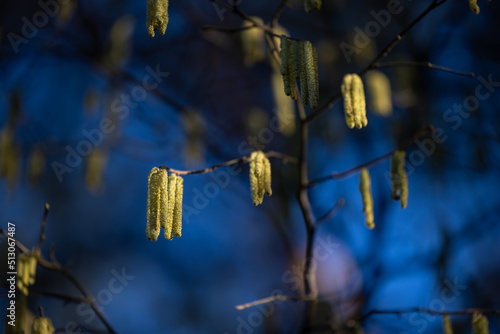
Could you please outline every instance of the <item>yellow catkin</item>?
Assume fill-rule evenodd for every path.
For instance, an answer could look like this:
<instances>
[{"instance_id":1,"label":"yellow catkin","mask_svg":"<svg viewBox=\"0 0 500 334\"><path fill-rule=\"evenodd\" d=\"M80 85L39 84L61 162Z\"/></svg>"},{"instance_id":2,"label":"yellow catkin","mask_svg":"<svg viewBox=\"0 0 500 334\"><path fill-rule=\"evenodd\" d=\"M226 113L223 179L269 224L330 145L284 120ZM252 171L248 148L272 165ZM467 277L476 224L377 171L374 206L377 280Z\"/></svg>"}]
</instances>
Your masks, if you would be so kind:
<instances>
[{"instance_id":1,"label":"yellow catkin","mask_svg":"<svg viewBox=\"0 0 500 334\"><path fill-rule=\"evenodd\" d=\"M356 126L359 129L367 125L366 108L366 101L364 91L363 83L361 79L358 74L353 74L352 85L351 90L352 88L352 95L354 115Z\"/></svg>"},{"instance_id":2,"label":"yellow catkin","mask_svg":"<svg viewBox=\"0 0 500 334\"><path fill-rule=\"evenodd\" d=\"M116 71L123 65L130 55L132 43L131 38L133 34L135 26L135 20L133 16L129 15L125 15L117 19L111 27L108 38L106 52L102 60L104 65L112 71Z\"/></svg>"},{"instance_id":3,"label":"yellow catkin","mask_svg":"<svg viewBox=\"0 0 500 334\"><path fill-rule=\"evenodd\" d=\"M168 177L169 179L168 173L165 169L161 168L158 172L158 177L159 199L159 219L161 228L166 229L168 224L167 211L168 213Z\"/></svg>"},{"instance_id":4,"label":"yellow catkin","mask_svg":"<svg viewBox=\"0 0 500 334\"><path fill-rule=\"evenodd\" d=\"M299 43L296 41L290 41L290 51L292 70L294 80L300 78L300 72L299 51Z\"/></svg>"},{"instance_id":5,"label":"yellow catkin","mask_svg":"<svg viewBox=\"0 0 500 334\"><path fill-rule=\"evenodd\" d=\"M250 185L253 203L256 206L262 203L263 201L264 194L267 194L269 197L272 193L271 182L271 165L268 159L262 151L256 151L251 154L250 159Z\"/></svg>"},{"instance_id":6,"label":"yellow catkin","mask_svg":"<svg viewBox=\"0 0 500 334\"><path fill-rule=\"evenodd\" d=\"M365 215L365 221L366 225L369 229L373 229L375 226L374 222L373 205L373 201L371 187L371 182L369 173L367 168L362 168L360 175L360 182L359 189L362 196L363 207L363 211Z\"/></svg>"},{"instance_id":7,"label":"yellow catkin","mask_svg":"<svg viewBox=\"0 0 500 334\"><path fill-rule=\"evenodd\" d=\"M101 149L95 148L89 155L86 160L85 175L85 182L88 189L94 193L100 190L102 186L102 177L105 170L107 159L107 154Z\"/></svg>"},{"instance_id":8,"label":"yellow catkin","mask_svg":"<svg viewBox=\"0 0 500 334\"><path fill-rule=\"evenodd\" d=\"M346 121L349 128L353 128L355 126L359 129L367 125L368 122L366 116L366 104L363 83L358 74L346 74L343 79L341 89L344 100L344 109Z\"/></svg>"},{"instance_id":9,"label":"yellow catkin","mask_svg":"<svg viewBox=\"0 0 500 334\"><path fill-rule=\"evenodd\" d=\"M33 185L37 184L40 180L42 175L45 168L45 155L43 151L39 147L35 147L31 152L28 159L27 173L28 181Z\"/></svg>"},{"instance_id":10,"label":"yellow catkin","mask_svg":"<svg viewBox=\"0 0 500 334\"><path fill-rule=\"evenodd\" d=\"M148 178L148 187L147 210L147 226L146 231L148 240L156 241L160 232L160 217L161 195L161 190L159 182L160 178L160 168L154 167L150 172Z\"/></svg>"},{"instance_id":11,"label":"yellow catkin","mask_svg":"<svg viewBox=\"0 0 500 334\"><path fill-rule=\"evenodd\" d=\"M369 104L369 108L371 112L382 117L386 117L392 114L393 107L392 104L390 80L388 78L383 72L372 70L367 73L365 79L368 97Z\"/></svg>"},{"instance_id":12,"label":"yellow catkin","mask_svg":"<svg viewBox=\"0 0 500 334\"><path fill-rule=\"evenodd\" d=\"M443 315L443 334L453 334L452 326L451 324L450 317L448 314L444 314L446 315Z\"/></svg>"},{"instance_id":13,"label":"yellow catkin","mask_svg":"<svg viewBox=\"0 0 500 334\"><path fill-rule=\"evenodd\" d=\"M472 329L472 334L490 334L488 320L484 315L480 314L474 314L472 318L472 323L471 321Z\"/></svg>"},{"instance_id":14,"label":"yellow catkin","mask_svg":"<svg viewBox=\"0 0 500 334\"><path fill-rule=\"evenodd\" d=\"M478 14L480 13L480 9L478 5L477 4L477 0L469 0L469 6L471 10L474 14Z\"/></svg>"},{"instance_id":15,"label":"yellow catkin","mask_svg":"<svg viewBox=\"0 0 500 334\"><path fill-rule=\"evenodd\" d=\"M168 202L166 216L167 220L165 229L164 234L165 239L172 240L173 238L173 232L174 214L176 194L176 190L177 176L174 174L170 174L168 181Z\"/></svg>"},{"instance_id":16,"label":"yellow catkin","mask_svg":"<svg viewBox=\"0 0 500 334\"><path fill-rule=\"evenodd\" d=\"M353 128L355 126L353 105L351 92L352 78L352 74L347 74L343 77L343 81L341 87L341 91L343 96L344 106L344 110L346 123L349 128Z\"/></svg>"},{"instance_id":17,"label":"yellow catkin","mask_svg":"<svg viewBox=\"0 0 500 334\"><path fill-rule=\"evenodd\" d=\"M272 194L271 180L272 178L271 169L271 165L269 159L266 159L268 158L264 156L263 163L264 161L264 187L265 193L267 196L271 196Z\"/></svg>"},{"instance_id":18,"label":"yellow catkin","mask_svg":"<svg viewBox=\"0 0 500 334\"><path fill-rule=\"evenodd\" d=\"M310 14L313 10L318 11L321 9L322 1L320 0L305 0L304 2L304 6L306 13Z\"/></svg>"},{"instance_id":19,"label":"yellow catkin","mask_svg":"<svg viewBox=\"0 0 500 334\"><path fill-rule=\"evenodd\" d=\"M183 179L181 176L177 176L176 179L176 185L175 204L174 211L173 228L175 237L181 237L182 225L182 211L183 189Z\"/></svg>"},{"instance_id":20,"label":"yellow catkin","mask_svg":"<svg viewBox=\"0 0 500 334\"><path fill-rule=\"evenodd\" d=\"M266 55L265 34L263 30L257 27L254 27L253 23L249 21L245 21L241 27L248 29L246 29L241 32L241 38L243 55L243 59L246 66L251 67L256 63L261 61L265 59ZM262 19L258 17L250 17L255 21L263 25L264 23ZM253 27L251 28L246 28L248 27Z\"/></svg>"},{"instance_id":21,"label":"yellow catkin","mask_svg":"<svg viewBox=\"0 0 500 334\"><path fill-rule=\"evenodd\" d=\"M168 15L168 0L147 0L147 20L146 25L150 36L153 37L155 36L155 32L158 28L161 35L164 35L166 30L169 18Z\"/></svg>"},{"instance_id":22,"label":"yellow catkin","mask_svg":"<svg viewBox=\"0 0 500 334\"><path fill-rule=\"evenodd\" d=\"M315 95L316 95L314 99L311 99L311 108L315 110L317 107L319 99L319 82L318 61L318 53L316 47L312 46L313 54L313 58L314 74L313 79L314 77L315 91Z\"/></svg>"},{"instance_id":23,"label":"yellow catkin","mask_svg":"<svg viewBox=\"0 0 500 334\"><path fill-rule=\"evenodd\" d=\"M290 96L293 100L297 100L297 90L295 72L296 70L298 73L298 56L297 43L294 41L290 41L288 44L288 50L287 48L288 57L287 72L286 74L290 83Z\"/></svg>"},{"instance_id":24,"label":"yellow catkin","mask_svg":"<svg viewBox=\"0 0 500 334\"><path fill-rule=\"evenodd\" d=\"M300 84L301 98L303 105L307 105L309 101L308 75L307 70L307 60L306 49L307 51L306 41L299 41L299 50L300 72Z\"/></svg>"},{"instance_id":25,"label":"yellow catkin","mask_svg":"<svg viewBox=\"0 0 500 334\"><path fill-rule=\"evenodd\" d=\"M302 101L306 104L308 102L312 109L316 109L318 101L319 95L318 83L317 76L318 72L317 67L317 52L316 50L309 41L305 41L302 44L303 50L304 62L303 63L305 67L304 71L306 72L307 87L308 93L308 101Z\"/></svg>"},{"instance_id":26,"label":"yellow catkin","mask_svg":"<svg viewBox=\"0 0 500 334\"><path fill-rule=\"evenodd\" d=\"M0 177L5 178L10 186L12 186L17 182L20 166L20 153L18 148L14 141L14 131L8 126L1 131L0 136Z\"/></svg>"},{"instance_id":27,"label":"yellow catkin","mask_svg":"<svg viewBox=\"0 0 500 334\"><path fill-rule=\"evenodd\" d=\"M36 271L37 263L36 257L33 255L27 255L23 253L18 256L17 266L17 274L18 272L16 284L20 292L24 295L28 295L28 287L34 284L35 282Z\"/></svg>"},{"instance_id":28,"label":"yellow catkin","mask_svg":"<svg viewBox=\"0 0 500 334\"><path fill-rule=\"evenodd\" d=\"M38 317L34 319L32 327L32 334L53 334L55 331L51 319L47 317Z\"/></svg>"},{"instance_id":29,"label":"yellow catkin","mask_svg":"<svg viewBox=\"0 0 500 334\"><path fill-rule=\"evenodd\" d=\"M251 193L253 201L254 207L262 203L262 198L260 195L260 187L261 181L263 177L263 164L261 158L260 160L260 155L261 151L256 151L251 154L250 159L250 181Z\"/></svg>"},{"instance_id":30,"label":"yellow catkin","mask_svg":"<svg viewBox=\"0 0 500 334\"><path fill-rule=\"evenodd\" d=\"M295 81L291 72L292 66L292 61L290 50L290 43L291 43L285 35L281 35L281 44L280 58L281 62L280 69L280 73L283 78L284 91L287 96L291 96L292 98L296 97L295 93L296 89L295 85Z\"/></svg>"},{"instance_id":31,"label":"yellow catkin","mask_svg":"<svg viewBox=\"0 0 500 334\"><path fill-rule=\"evenodd\" d=\"M273 71L271 78L272 89L273 93L274 100L276 107L276 115L278 119L278 126L279 130L282 134L286 136L290 136L294 134L296 130L295 117L295 106L293 102L284 94L284 87L282 77L277 71Z\"/></svg>"},{"instance_id":32,"label":"yellow catkin","mask_svg":"<svg viewBox=\"0 0 500 334\"><path fill-rule=\"evenodd\" d=\"M396 150L393 154L391 164L391 173L392 189L391 196L393 200L400 200L402 208L406 208L407 206L408 196L409 192L408 187L408 178L404 167L406 152L401 150Z\"/></svg>"}]
</instances>

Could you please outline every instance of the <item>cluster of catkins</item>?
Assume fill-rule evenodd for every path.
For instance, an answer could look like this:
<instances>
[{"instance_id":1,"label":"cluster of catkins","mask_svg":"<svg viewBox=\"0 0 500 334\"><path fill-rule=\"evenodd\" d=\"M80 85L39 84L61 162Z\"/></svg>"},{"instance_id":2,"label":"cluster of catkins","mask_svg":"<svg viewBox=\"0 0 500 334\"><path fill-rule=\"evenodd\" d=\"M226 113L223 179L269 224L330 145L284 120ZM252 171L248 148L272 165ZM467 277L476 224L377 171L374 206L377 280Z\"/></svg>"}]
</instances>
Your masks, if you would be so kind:
<instances>
[{"instance_id":1,"label":"cluster of catkins","mask_svg":"<svg viewBox=\"0 0 500 334\"><path fill-rule=\"evenodd\" d=\"M167 26L169 20L168 13L168 0L147 0L147 16L146 25L150 36L153 37L155 36L155 31L159 29L161 36L165 34Z\"/></svg>"},{"instance_id":2,"label":"cluster of catkins","mask_svg":"<svg viewBox=\"0 0 500 334\"><path fill-rule=\"evenodd\" d=\"M160 232L160 228L164 228L164 237L169 240L172 240L174 235L177 237L181 237L182 220L183 178L173 173L169 175L165 169L155 167L149 172L148 183L147 216L147 226L146 231L148 240L156 241Z\"/></svg>"},{"instance_id":3,"label":"cluster of catkins","mask_svg":"<svg viewBox=\"0 0 500 334\"><path fill-rule=\"evenodd\" d=\"M280 54L281 62L280 72L283 77L284 89L286 95L290 96L293 100L297 99L296 79L300 79L300 86L301 100L305 105L309 104L312 109L316 109L318 104L319 94L318 65L318 58L316 48L308 41L297 41L291 40L283 34L281 37L281 50Z\"/></svg>"},{"instance_id":4,"label":"cluster of catkins","mask_svg":"<svg viewBox=\"0 0 500 334\"><path fill-rule=\"evenodd\" d=\"M262 151L256 151L251 154L250 159L250 185L253 203L256 206L263 202L264 194L270 196L272 195L271 182L271 165L268 159Z\"/></svg>"}]
</instances>

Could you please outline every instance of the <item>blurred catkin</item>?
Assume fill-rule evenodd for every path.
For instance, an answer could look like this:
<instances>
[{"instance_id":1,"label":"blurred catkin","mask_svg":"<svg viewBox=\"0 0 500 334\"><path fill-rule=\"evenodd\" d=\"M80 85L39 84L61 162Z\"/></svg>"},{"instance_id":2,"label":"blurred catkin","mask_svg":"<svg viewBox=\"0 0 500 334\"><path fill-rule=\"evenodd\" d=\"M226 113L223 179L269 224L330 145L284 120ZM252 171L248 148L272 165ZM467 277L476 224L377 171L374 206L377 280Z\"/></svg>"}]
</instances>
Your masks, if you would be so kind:
<instances>
[{"instance_id":1,"label":"blurred catkin","mask_svg":"<svg viewBox=\"0 0 500 334\"><path fill-rule=\"evenodd\" d=\"M365 215L365 221L366 225L369 229L373 229L375 226L374 222L373 205L373 201L371 187L371 182L369 172L367 168L362 168L360 175L360 182L359 189L362 196L363 207L363 211Z\"/></svg>"}]
</instances>

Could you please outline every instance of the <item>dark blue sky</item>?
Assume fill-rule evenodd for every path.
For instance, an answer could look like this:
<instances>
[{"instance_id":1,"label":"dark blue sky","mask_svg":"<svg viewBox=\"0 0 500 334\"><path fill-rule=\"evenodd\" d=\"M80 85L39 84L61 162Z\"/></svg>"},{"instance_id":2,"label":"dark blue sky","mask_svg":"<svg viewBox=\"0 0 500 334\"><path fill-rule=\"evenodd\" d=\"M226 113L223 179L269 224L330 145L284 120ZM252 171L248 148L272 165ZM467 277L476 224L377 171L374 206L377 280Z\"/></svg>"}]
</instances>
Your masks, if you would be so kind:
<instances>
[{"instance_id":1,"label":"dark blue sky","mask_svg":"<svg viewBox=\"0 0 500 334\"><path fill-rule=\"evenodd\" d=\"M2 3L0 13L0 129L10 128L19 154L13 181L1 179L0 225L4 229L8 221L16 223L16 237L30 248L37 243L44 202L51 205L43 254L54 244L57 258L95 295L110 323L119 333L295 333L303 321L303 302L282 302L238 312L234 306L278 293L296 296L301 288L297 283L305 250L305 225L295 196L298 184L296 166L272 159L273 193L261 206L252 207L247 164L233 170L222 168L211 174L184 176L184 222L182 238L149 242L146 237L147 174L156 165L186 170L202 168L248 154L252 146L298 156L298 135L284 136L271 126L275 112L271 83L273 69L266 59L250 67L244 65L240 35L201 30L204 25L239 27L242 19L207 1L171 1L166 35L147 36L145 1L80 1L66 22L38 3ZM481 14L473 15L466 1L448 1L422 20L384 61L428 62L477 75L471 78L421 67L392 67L380 69L391 79L394 109L390 117L380 117L368 111L368 126L361 130L346 128L341 102L310 124L309 171L311 179L352 168L389 152L431 123L438 131L439 141L428 135L407 150L409 201L406 210L390 198L389 160L370 168L376 229L365 228L357 175L323 183L309 190L313 209L318 218L342 197L346 203L334 218L319 227L315 246L318 290L330 322L340 325L372 309L402 309L417 306L447 311L475 307L499 309L500 213L500 134L500 47L496 33L500 32L499 3L480 1ZM310 40L319 50L320 106L337 92L344 74L359 71L432 1L401 1L396 14L355 54L347 57L339 45L355 45L357 31L364 31L392 1L335 1L325 1L321 11L306 15L299 0L284 10L279 22L296 39ZM374 315L362 322L366 333L440 333L442 318L419 314ZM74 321L84 327L103 328L85 306L33 295L28 298L32 310L41 305L57 329L63 329ZM77 291L56 274L39 268L34 290L78 295ZM269 22L279 2L240 0L240 11ZM29 182L30 157L37 148L46 163L38 183ZM470 332L468 316L451 317L457 333ZM125 47L115 55L109 36L114 24L115 39ZM101 171L101 181L88 181L90 167ZM500 332L497 319L490 317L491 333ZM14 99L20 100L17 114L12 109Z\"/></svg>"}]
</instances>

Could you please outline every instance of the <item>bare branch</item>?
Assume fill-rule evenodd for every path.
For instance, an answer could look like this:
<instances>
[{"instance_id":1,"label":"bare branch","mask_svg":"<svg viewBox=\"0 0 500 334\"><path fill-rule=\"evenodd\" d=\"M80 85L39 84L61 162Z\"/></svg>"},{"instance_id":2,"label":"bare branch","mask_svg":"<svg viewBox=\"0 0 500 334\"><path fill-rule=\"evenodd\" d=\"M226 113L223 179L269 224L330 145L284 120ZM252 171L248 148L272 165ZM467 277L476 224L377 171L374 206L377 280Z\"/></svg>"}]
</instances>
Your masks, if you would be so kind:
<instances>
[{"instance_id":1,"label":"bare branch","mask_svg":"<svg viewBox=\"0 0 500 334\"><path fill-rule=\"evenodd\" d=\"M429 133L433 131L434 129L432 125L428 125L422 129L414 136L410 139L405 142L396 149L389 152L381 156L366 163L357 166L342 172L334 172L330 175L318 178L313 180L309 182L308 187L312 187L320 183L334 179L339 179L348 177L359 172L363 168L368 168L378 164L392 156L393 152L397 150L403 150L412 145L415 141Z\"/></svg>"},{"instance_id":2,"label":"bare branch","mask_svg":"<svg viewBox=\"0 0 500 334\"><path fill-rule=\"evenodd\" d=\"M84 296L85 300L90 306L106 328L109 333L117 333L111 326L103 314L90 294L76 278L72 275L64 268L59 264L55 258L54 251L54 247L51 247L50 254L52 261L51 263L43 257L40 253L32 253L36 256L38 265L44 268L49 270L58 272L71 282L80 292ZM30 255L32 252L18 240L9 236L5 230L0 229L0 233L6 238L14 239L17 247L22 253Z\"/></svg>"},{"instance_id":3,"label":"bare branch","mask_svg":"<svg viewBox=\"0 0 500 334\"><path fill-rule=\"evenodd\" d=\"M387 56L392 50L411 29L418 23L428 14L434 9L443 4L448 0L443 0L439 2L435 0L416 18L404 29L377 55L373 61L357 74L361 76L374 67L374 65ZM312 121L328 110L332 108L337 100L342 96L340 89L337 93L320 108L319 108L314 112L309 115L306 120L307 123Z\"/></svg>"},{"instance_id":4,"label":"bare branch","mask_svg":"<svg viewBox=\"0 0 500 334\"><path fill-rule=\"evenodd\" d=\"M405 66L410 67L428 67L428 68L449 73L457 75L469 77L473 78L476 75L472 72L468 72L460 71L445 67L433 64L429 62L423 62L401 61L395 62L389 62L377 63L373 64L372 68L395 67Z\"/></svg>"},{"instance_id":5,"label":"bare branch","mask_svg":"<svg viewBox=\"0 0 500 334\"><path fill-rule=\"evenodd\" d=\"M237 305L234 307L238 310L242 310L259 305L260 305L272 302L279 300L284 301L306 301L311 300L314 298L311 296L294 297L282 295L275 295L268 297L264 298L251 302L243 304Z\"/></svg>"},{"instance_id":6,"label":"bare branch","mask_svg":"<svg viewBox=\"0 0 500 334\"><path fill-rule=\"evenodd\" d=\"M397 310L380 310L374 309L363 315L359 319L360 322L374 315L379 314L389 314L400 315L410 313L421 313L433 315L471 315L479 313L484 314L493 314L500 315L500 310L494 309L472 308L468 309L451 311L437 310L430 309L428 308L414 307L409 309Z\"/></svg>"},{"instance_id":7,"label":"bare branch","mask_svg":"<svg viewBox=\"0 0 500 334\"><path fill-rule=\"evenodd\" d=\"M318 224L331 220L345 204L345 199L341 198L340 198L328 212L322 216L317 219L317 224Z\"/></svg>"},{"instance_id":8,"label":"bare branch","mask_svg":"<svg viewBox=\"0 0 500 334\"><path fill-rule=\"evenodd\" d=\"M274 13L271 22L271 28L275 28L277 26L279 18L283 10L288 4L288 0L282 0L281 2Z\"/></svg>"},{"instance_id":9,"label":"bare branch","mask_svg":"<svg viewBox=\"0 0 500 334\"><path fill-rule=\"evenodd\" d=\"M48 203L45 204L44 212L41 225L41 230L39 240L37 245L35 249L36 252L40 253L41 248L44 240L45 240L45 232L46 222L48 215L50 207Z\"/></svg>"},{"instance_id":10,"label":"bare branch","mask_svg":"<svg viewBox=\"0 0 500 334\"><path fill-rule=\"evenodd\" d=\"M235 159L230 160L213 166L198 170L185 171L181 170L174 169L169 167L161 166L163 168L178 175L201 174L209 173L219 168L231 165L240 164L244 163L249 162L250 155L248 155L243 157ZM273 151L268 151L270 152L265 153L266 157L271 158L275 158L280 160L284 163L290 163L295 164L297 163L297 159L291 156L277 152Z\"/></svg>"}]
</instances>

